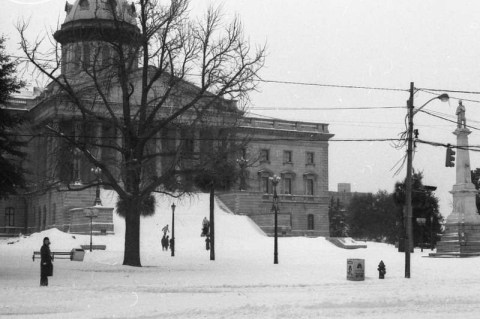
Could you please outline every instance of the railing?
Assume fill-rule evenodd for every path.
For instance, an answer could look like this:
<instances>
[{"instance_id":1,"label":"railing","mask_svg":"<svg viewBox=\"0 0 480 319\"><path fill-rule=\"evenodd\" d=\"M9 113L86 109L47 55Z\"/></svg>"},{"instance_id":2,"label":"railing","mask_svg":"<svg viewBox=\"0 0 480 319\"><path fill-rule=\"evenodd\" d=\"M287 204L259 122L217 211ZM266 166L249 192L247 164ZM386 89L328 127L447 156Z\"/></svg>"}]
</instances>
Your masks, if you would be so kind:
<instances>
[{"instance_id":1,"label":"railing","mask_svg":"<svg viewBox=\"0 0 480 319\"><path fill-rule=\"evenodd\" d=\"M304 132L309 132L328 133L328 124L323 123L303 122L288 121L282 120L277 120L253 118L244 118L241 124L242 127L261 128L273 129L288 130Z\"/></svg>"},{"instance_id":2,"label":"railing","mask_svg":"<svg viewBox=\"0 0 480 319\"><path fill-rule=\"evenodd\" d=\"M317 202L323 200L321 199L326 197L324 196L302 195L300 195L280 194L278 196L280 201L283 202ZM263 200L272 200L273 198L273 194L263 194L262 197Z\"/></svg>"}]
</instances>

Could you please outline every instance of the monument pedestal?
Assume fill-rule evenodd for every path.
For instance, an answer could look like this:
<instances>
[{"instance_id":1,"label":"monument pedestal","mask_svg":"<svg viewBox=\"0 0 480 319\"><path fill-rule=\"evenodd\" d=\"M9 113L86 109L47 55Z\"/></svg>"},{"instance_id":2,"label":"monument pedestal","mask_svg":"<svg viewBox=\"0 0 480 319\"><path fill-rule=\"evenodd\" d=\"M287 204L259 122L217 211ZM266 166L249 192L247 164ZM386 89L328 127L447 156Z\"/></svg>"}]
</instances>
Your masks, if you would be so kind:
<instances>
[{"instance_id":1,"label":"monument pedestal","mask_svg":"<svg viewBox=\"0 0 480 319\"><path fill-rule=\"evenodd\" d=\"M445 225L445 230L441 238L441 241L437 243L437 248L436 252L429 255L433 257L463 257L480 256L480 215L478 215L475 201L477 192L474 185L471 182L470 163L468 149L468 135L472 132L465 128L457 128L454 133L457 137L457 147L456 168L456 182L451 192L453 196L453 208L452 212L447 218Z\"/></svg>"}]
</instances>

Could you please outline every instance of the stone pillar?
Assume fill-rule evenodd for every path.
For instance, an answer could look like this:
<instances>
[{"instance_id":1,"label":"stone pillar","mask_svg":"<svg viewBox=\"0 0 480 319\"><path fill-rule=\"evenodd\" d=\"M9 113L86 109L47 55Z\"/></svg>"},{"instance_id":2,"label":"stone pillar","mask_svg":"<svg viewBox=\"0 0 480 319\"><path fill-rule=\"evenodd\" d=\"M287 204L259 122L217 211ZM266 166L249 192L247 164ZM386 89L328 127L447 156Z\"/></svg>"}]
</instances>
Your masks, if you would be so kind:
<instances>
[{"instance_id":1,"label":"stone pillar","mask_svg":"<svg viewBox=\"0 0 480 319\"><path fill-rule=\"evenodd\" d=\"M457 137L456 171L456 183L451 192L453 196L453 210L447 219L447 223L454 223L458 222L465 223L480 223L480 217L477 213L476 202L475 200L477 192L474 185L471 181L471 174L470 161L468 147L468 135L472 132L466 128L458 128L453 132Z\"/></svg>"},{"instance_id":2,"label":"stone pillar","mask_svg":"<svg viewBox=\"0 0 480 319\"><path fill-rule=\"evenodd\" d=\"M480 215L477 214L476 199L477 190L471 181L471 173L468 146L468 135L472 132L464 126L459 125L453 134L457 136L456 169L456 182L453 186L451 193L453 197L453 206L452 213L446 218L445 230L442 236L441 241L437 243L437 252L430 256L454 256L459 257L480 256Z\"/></svg>"}]
</instances>

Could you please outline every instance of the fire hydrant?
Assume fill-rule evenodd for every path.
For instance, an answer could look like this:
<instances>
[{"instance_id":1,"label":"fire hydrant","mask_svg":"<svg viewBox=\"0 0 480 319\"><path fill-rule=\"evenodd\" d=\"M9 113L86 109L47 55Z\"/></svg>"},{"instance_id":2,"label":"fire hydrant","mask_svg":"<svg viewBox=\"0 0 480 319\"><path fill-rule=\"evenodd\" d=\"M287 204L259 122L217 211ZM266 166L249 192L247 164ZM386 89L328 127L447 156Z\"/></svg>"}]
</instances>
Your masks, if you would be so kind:
<instances>
[{"instance_id":1,"label":"fire hydrant","mask_svg":"<svg viewBox=\"0 0 480 319\"><path fill-rule=\"evenodd\" d=\"M386 268L384 262L382 261L381 260L378 266L379 275L379 279L384 279L385 277L386 272Z\"/></svg>"}]
</instances>

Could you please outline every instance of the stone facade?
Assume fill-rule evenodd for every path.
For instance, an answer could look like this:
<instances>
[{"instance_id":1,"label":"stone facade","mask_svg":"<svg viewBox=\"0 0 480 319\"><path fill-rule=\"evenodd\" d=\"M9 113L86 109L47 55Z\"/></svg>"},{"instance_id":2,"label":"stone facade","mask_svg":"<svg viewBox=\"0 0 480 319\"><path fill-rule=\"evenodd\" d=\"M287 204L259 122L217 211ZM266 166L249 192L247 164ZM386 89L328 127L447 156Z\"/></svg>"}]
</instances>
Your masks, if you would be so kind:
<instances>
[{"instance_id":1,"label":"stone facade","mask_svg":"<svg viewBox=\"0 0 480 319\"><path fill-rule=\"evenodd\" d=\"M273 190L270 177L276 175L281 178L277 186L277 191L279 198L278 227L280 235L289 236L307 235L312 236L329 236L328 215L329 196L328 189L328 141L333 135L329 133L327 124L263 119L255 118L246 118L242 126L242 133L253 136L246 152L246 159L250 162L247 166L246 183L246 189L220 194L219 198L235 213L249 216L268 234L272 234L274 227L274 214L272 210Z\"/></svg>"},{"instance_id":2,"label":"stone facade","mask_svg":"<svg viewBox=\"0 0 480 319\"><path fill-rule=\"evenodd\" d=\"M30 233L54 227L64 231L88 233L90 219L84 215L84 209L93 205L95 189L87 187L96 181L92 170L93 166L85 156L51 134L49 128L57 129L74 140L79 137L103 140L106 136L113 143L121 143L120 136L109 126L92 121L82 121L82 117L67 98L58 93L58 89L51 82L43 92L37 92L29 98L18 96L7 106L11 111L22 112L28 120L22 128L24 135L29 138L25 167L31 172L28 192L0 203L0 214L4 212L6 218L0 218L0 233ZM329 133L327 124L264 119L242 116L236 130L238 137L250 140L242 158L245 162L243 184L239 181L232 192L218 194L220 199L235 213L249 216L269 234L273 230L272 195L273 191L270 177L278 175L281 179L277 189L280 200L279 224L283 235L299 235L328 236L328 140L334 135ZM127 43L129 38L138 36L139 31L135 23L135 7L125 0L118 0L116 9L128 18L121 24L125 32L121 35L112 31L115 24L111 20L107 8L96 8L95 5L106 5L104 1L76 1L73 5L67 4L66 8L67 16L60 30L53 35L62 46L62 73L81 87L89 85L81 72L81 66L88 68L93 50L100 52L98 63L102 64L112 58L112 53L104 39L115 42ZM163 136L158 135L151 147L164 151L185 141L187 132L191 138L193 152L202 148L202 131L175 128L166 129ZM120 158L109 153L107 148L98 147L91 150L92 155L113 168ZM94 233L114 233L112 218L102 214L101 220L94 221ZM108 103L114 111L121 101L120 87L113 82L108 98ZM151 172L155 173L170 165L168 157L151 160ZM238 114L235 102L221 99L216 108ZM196 89L191 83L181 83L182 94L176 98L181 101ZM161 94L169 84L160 78L153 85L152 94ZM134 80L140 78L142 68L134 67L132 76L132 88L140 84ZM91 112L105 112L105 105L100 102L92 106ZM176 105L165 107L160 116L168 116ZM139 85L131 99L138 102L140 89ZM113 175L120 176L120 172L112 169ZM230 114L221 119L224 125Z\"/></svg>"}]
</instances>

